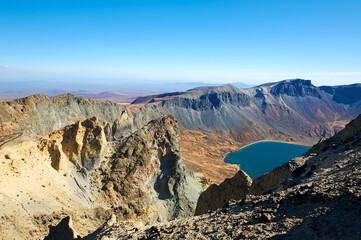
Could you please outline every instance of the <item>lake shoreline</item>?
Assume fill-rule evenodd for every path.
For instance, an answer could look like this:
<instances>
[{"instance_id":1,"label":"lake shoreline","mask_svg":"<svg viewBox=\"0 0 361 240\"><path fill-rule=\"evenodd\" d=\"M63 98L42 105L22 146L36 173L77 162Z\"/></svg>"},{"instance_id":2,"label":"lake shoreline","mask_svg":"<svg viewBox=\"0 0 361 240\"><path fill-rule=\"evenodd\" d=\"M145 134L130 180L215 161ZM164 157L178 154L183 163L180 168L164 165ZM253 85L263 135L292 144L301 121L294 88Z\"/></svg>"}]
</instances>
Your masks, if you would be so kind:
<instances>
[{"instance_id":1,"label":"lake shoreline","mask_svg":"<svg viewBox=\"0 0 361 240\"><path fill-rule=\"evenodd\" d=\"M300 144L297 142L275 141L274 140L264 139L265 140L256 141L245 145L239 148L238 150L227 153L223 159L223 163L236 165L238 166L238 170L242 169L244 171L253 179L265 173L270 171L276 167L281 165L287 162L296 157L300 156L310 149L312 147L310 145ZM241 150L252 145L256 146L240 151Z\"/></svg>"},{"instance_id":2,"label":"lake shoreline","mask_svg":"<svg viewBox=\"0 0 361 240\"><path fill-rule=\"evenodd\" d=\"M245 145L239 148L237 151L249 146L250 146L257 143L266 142L271 142L284 143L296 145L303 146L311 147L314 145L307 145L302 143L296 142L281 141L273 140L262 140L254 142L253 142Z\"/></svg>"},{"instance_id":3,"label":"lake shoreline","mask_svg":"<svg viewBox=\"0 0 361 240\"><path fill-rule=\"evenodd\" d=\"M261 140L250 143L247 144L242 146L238 149L237 150L228 152L222 159L223 162L227 164L238 165L238 164L229 163L225 162L225 158L226 158L228 154L239 151L240 150L247 147L251 146L251 145L263 142L271 142L284 143L296 145L303 146L311 147L314 145L307 145L303 143L297 142L280 141L276 140L264 139L265 140Z\"/></svg>"}]
</instances>

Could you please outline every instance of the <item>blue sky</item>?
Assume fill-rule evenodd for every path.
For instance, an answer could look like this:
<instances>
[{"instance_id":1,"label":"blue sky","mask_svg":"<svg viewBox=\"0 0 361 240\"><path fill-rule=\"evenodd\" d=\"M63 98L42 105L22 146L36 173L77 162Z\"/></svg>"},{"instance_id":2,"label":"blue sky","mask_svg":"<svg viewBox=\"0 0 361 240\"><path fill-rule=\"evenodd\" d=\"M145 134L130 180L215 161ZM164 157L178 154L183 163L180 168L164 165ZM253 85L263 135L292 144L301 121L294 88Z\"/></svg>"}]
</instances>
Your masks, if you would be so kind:
<instances>
[{"instance_id":1,"label":"blue sky","mask_svg":"<svg viewBox=\"0 0 361 240\"><path fill-rule=\"evenodd\" d=\"M34 1L0 0L0 81L47 80L52 81L63 79L78 81L108 79L115 81L159 81L163 82L198 81L214 83L241 82L253 84L298 77L311 79L317 85L325 84L329 85L361 82L361 0L301 0L239 0L205 1L171 0L165 1L151 0L55 1Z\"/></svg>"}]
</instances>

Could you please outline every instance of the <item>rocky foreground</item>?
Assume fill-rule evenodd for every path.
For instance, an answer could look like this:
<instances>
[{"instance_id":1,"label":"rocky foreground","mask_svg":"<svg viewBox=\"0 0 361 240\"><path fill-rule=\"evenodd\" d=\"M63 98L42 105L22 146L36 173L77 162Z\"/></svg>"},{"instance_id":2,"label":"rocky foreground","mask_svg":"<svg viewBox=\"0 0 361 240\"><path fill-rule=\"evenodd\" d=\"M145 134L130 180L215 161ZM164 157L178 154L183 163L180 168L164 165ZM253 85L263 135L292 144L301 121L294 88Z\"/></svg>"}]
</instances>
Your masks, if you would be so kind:
<instances>
[{"instance_id":1,"label":"rocky foreground","mask_svg":"<svg viewBox=\"0 0 361 240\"><path fill-rule=\"evenodd\" d=\"M0 239L42 239L49 234L48 225L56 225L63 219L71 219L74 223L73 228L79 236L85 236L94 231L112 215L123 220L135 220L145 223L166 221L181 217L189 217L193 215L199 195L203 190L202 186L185 166L179 152L179 128L173 116L167 116L150 122L137 130L133 130L128 114L124 111L114 124L102 123L95 117L73 124L52 133L36 139L25 134L6 139L0 150Z\"/></svg>"},{"instance_id":2,"label":"rocky foreground","mask_svg":"<svg viewBox=\"0 0 361 240\"><path fill-rule=\"evenodd\" d=\"M317 144L301 158L278 168L267 174L263 175L263 179L274 179L270 184L262 185L262 178L258 181L257 186L259 193L268 189L268 193L257 196L250 194L240 200L231 200L222 208L206 214L186 219L175 220L170 222L145 226L139 224L135 222L116 222L115 218L111 219L98 230L83 239L262 239L266 238L275 239L361 239L361 234L361 115L346 126L346 128L331 138ZM283 173L279 170L287 168ZM287 176L286 181L281 180Z\"/></svg>"}]
</instances>

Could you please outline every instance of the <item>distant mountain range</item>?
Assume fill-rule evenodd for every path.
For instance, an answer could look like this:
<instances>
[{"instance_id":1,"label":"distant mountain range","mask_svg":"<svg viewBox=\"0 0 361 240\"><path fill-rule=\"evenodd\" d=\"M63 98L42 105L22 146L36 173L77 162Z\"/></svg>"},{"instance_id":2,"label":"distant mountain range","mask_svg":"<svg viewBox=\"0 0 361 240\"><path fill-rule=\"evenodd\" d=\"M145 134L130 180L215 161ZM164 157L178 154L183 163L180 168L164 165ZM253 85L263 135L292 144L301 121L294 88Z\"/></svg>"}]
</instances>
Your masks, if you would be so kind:
<instances>
[{"instance_id":1,"label":"distant mountain range","mask_svg":"<svg viewBox=\"0 0 361 240\"><path fill-rule=\"evenodd\" d=\"M121 116L125 110L132 120L130 124L136 129L155 119L168 115L173 115L178 122L181 134L180 149L183 159L190 170L203 173L207 178L216 183L221 183L225 178L233 176L237 170L237 166L224 163L222 160L228 152L235 151L240 147L252 142L266 139L312 145L320 139L334 135L361 112L361 84L356 84L340 86L325 86L317 87L312 84L310 80L292 79L262 85L245 89L240 89L232 85L214 86L201 86L185 91L180 91L142 96L134 100L131 105L123 106L114 103L90 100L66 94L51 98L41 95L36 95L11 101L5 100L0 101L0 135L5 135L29 132L39 134L48 134L76 121L98 116L100 121L105 121L114 125L117 118ZM94 95L82 92L88 97L96 99L105 100L110 96L114 98L125 97L119 93L109 92Z\"/></svg>"},{"instance_id":2,"label":"distant mountain range","mask_svg":"<svg viewBox=\"0 0 361 240\"><path fill-rule=\"evenodd\" d=\"M175 91L182 91L201 86L219 86L223 84L217 83L191 82L176 82L146 81L130 81L111 79L92 79L82 80L76 79L73 81L66 80L32 81L0 81L0 99L12 99L24 97L35 94L40 94L52 97L59 95L59 94L70 93L76 96L81 96L85 98L91 98L97 100L108 100L120 103L129 103L138 97L151 94L156 94ZM240 88L248 88L252 86L250 85L238 82L233 85Z\"/></svg>"},{"instance_id":3,"label":"distant mountain range","mask_svg":"<svg viewBox=\"0 0 361 240\"><path fill-rule=\"evenodd\" d=\"M311 80L293 79L278 82L265 84L247 89L240 89L230 85L215 87L199 87L186 91L140 97L133 101L132 105L143 105L149 111L162 111L175 116L181 127L188 129L209 130L224 130L229 131L231 135L240 141L252 141L266 138L279 139L304 143L312 143L316 139L331 136L341 129L344 124L361 112L361 84L356 84L340 86L325 86L317 87L312 85Z\"/></svg>"}]
</instances>

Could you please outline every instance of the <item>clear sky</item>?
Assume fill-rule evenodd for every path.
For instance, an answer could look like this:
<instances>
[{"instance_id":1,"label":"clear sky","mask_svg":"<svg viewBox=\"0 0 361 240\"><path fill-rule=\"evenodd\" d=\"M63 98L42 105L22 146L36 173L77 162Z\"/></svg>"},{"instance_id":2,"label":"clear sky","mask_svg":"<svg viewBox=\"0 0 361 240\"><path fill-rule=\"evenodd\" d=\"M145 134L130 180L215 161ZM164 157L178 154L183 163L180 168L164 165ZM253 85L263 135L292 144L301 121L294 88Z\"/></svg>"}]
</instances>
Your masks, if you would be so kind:
<instances>
[{"instance_id":1,"label":"clear sky","mask_svg":"<svg viewBox=\"0 0 361 240\"><path fill-rule=\"evenodd\" d=\"M75 79L114 79L113 81L129 80L168 81L237 82L256 84L289 78L309 78L317 85L325 84L330 85L361 82L361 0L355 0L218 0L116 0L83 0L59 1L55 0L33 1L0 0L0 81Z\"/></svg>"}]
</instances>

